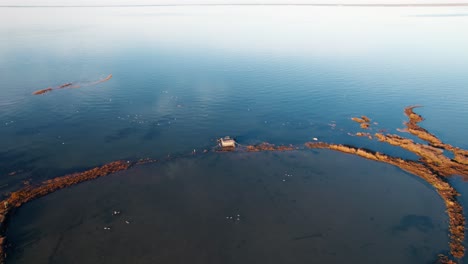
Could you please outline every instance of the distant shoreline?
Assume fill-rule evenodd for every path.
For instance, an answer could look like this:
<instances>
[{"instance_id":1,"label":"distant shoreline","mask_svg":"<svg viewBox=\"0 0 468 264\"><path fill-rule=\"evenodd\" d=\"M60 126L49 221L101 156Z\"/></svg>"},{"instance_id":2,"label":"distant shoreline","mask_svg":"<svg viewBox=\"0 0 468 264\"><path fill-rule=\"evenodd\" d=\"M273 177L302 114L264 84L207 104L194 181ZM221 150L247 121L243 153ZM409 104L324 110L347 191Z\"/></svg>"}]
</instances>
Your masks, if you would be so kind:
<instances>
[{"instance_id":1,"label":"distant shoreline","mask_svg":"<svg viewBox=\"0 0 468 264\"><path fill-rule=\"evenodd\" d=\"M243 4L241 3L237 4L233 3L231 4L163 4L141 5L71 5L67 6L55 5L42 6L34 5L0 5L0 7L17 8L59 8L82 7L167 7L190 6L301 6L324 7L468 7L468 3L433 3L421 4L417 3L401 4L339 4L335 3L323 4L309 4L305 3L289 4L274 4L276 3L268 4L249 4L247 3Z\"/></svg>"}]
</instances>

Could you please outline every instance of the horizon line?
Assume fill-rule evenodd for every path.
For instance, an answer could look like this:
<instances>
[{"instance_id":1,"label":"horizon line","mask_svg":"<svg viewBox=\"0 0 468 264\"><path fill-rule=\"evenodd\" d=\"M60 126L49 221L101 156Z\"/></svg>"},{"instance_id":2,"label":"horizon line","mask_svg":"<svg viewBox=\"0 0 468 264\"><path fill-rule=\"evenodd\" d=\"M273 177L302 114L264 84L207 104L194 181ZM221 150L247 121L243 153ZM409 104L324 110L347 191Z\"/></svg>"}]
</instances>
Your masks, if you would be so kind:
<instances>
[{"instance_id":1,"label":"horizon line","mask_svg":"<svg viewBox=\"0 0 468 264\"><path fill-rule=\"evenodd\" d=\"M468 6L468 3L411 3L405 4L401 3L389 4L371 4L373 3L365 4L366 3L358 4L349 4L327 3L318 4L304 3L267 3L263 4L259 3L225 3L227 4L219 3L220 4L212 3L208 3L204 4L153 4L131 5L0 5L0 7L21 8L33 7L44 8L53 7L57 8L80 7L153 7L165 7L188 6L303 6L342 7L445 7Z\"/></svg>"}]
</instances>

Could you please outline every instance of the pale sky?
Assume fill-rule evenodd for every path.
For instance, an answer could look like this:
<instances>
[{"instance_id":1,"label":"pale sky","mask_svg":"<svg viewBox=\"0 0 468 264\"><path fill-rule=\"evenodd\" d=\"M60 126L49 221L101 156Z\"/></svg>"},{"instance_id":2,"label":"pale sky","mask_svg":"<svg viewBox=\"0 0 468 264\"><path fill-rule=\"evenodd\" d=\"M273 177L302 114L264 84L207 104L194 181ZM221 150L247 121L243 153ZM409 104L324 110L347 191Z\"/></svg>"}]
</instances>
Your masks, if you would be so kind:
<instances>
[{"instance_id":1,"label":"pale sky","mask_svg":"<svg viewBox=\"0 0 468 264\"><path fill-rule=\"evenodd\" d=\"M298 3L305 4L303 3L314 4L406 4L410 3L414 4L449 3L459 3L468 4L468 0L223 0L146 0L0 0L0 6L13 5L31 5L35 6L48 5L56 5L60 6L73 5L140 5L163 4L227 4L231 3L236 4L242 4L246 3L255 4L264 4L268 3L273 4L287 4Z\"/></svg>"}]
</instances>

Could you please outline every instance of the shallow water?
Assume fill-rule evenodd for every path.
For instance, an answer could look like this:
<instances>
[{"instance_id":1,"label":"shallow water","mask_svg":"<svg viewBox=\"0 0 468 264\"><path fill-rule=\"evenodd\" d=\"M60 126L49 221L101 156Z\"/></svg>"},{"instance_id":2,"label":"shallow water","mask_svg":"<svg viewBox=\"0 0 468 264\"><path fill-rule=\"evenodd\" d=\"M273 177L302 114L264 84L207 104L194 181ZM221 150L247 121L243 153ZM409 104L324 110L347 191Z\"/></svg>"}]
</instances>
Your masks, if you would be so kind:
<instances>
[{"instance_id":1,"label":"shallow water","mask_svg":"<svg viewBox=\"0 0 468 264\"><path fill-rule=\"evenodd\" d=\"M465 138L468 95L468 36L468 17L458 15L468 13L467 7L407 8L388 8L265 6L148 7L66 8L0 8L0 158L0 192L5 194L22 186L23 179L36 183L46 179L85 169L118 159L160 158L210 149L216 144L215 139L227 135L234 136L241 145L266 141L277 144L301 144L315 137L322 141L355 145L409 158L416 157L398 149L347 135L360 129L350 118L359 115L367 115L379 123L372 132L383 129L395 134L405 119L403 107L415 104L425 105L417 111L428 119L422 125L448 143L468 149ZM356 159L345 171L318 163L311 164L297 160L312 171L325 173L330 179L352 169L370 175L380 174L383 167L402 177L391 178L389 192L402 193L411 178L413 191L406 191L408 199L396 198L399 205L375 206L387 195L374 191L385 186L380 178L365 181L359 192L342 178L325 187L341 212L333 212L324 204L313 208L326 216L317 230L291 229L299 222L297 216L283 217L288 226L281 230L279 222L257 221L255 225L264 228L262 232L278 232L279 236L270 246L248 245L256 251L233 253L234 241L224 249L207 238L202 242L215 248L202 261L209 257L229 262L226 256L235 256L245 262L262 259L259 252L274 249L268 261L290 258L297 253L301 259L309 259L311 252L287 243L286 234L296 237L327 233L325 223L338 214L361 228L347 234L345 240L330 234L329 244L315 245L322 260L343 261L345 256L361 257L354 246L375 243L373 261L379 263L393 257L400 262L426 261L437 252L446 251L446 222L440 227L445 236L428 240L417 232L442 223L445 213L435 193L422 182L395 169ZM46 197L21 209L12 226L17 252L11 253L18 262L37 256L69 260L75 250L86 245L85 234L101 231L103 222L114 205L110 201L124 199L119 194L133 191L125 184L111 183L109 177ZM267 172L253 163L248 166L232 161L231 172L216 168L242 154L235 154L219 161L210 166L204 158L171 162L179 182L170 190L181 195L179 202L223 196L211 187L211 176L248 175L253 171ZM151 187L142 190L153 181L153 171L163 170L156 165L131 169L142 176L132 180L143 186L137 202L121 211L136 210L134 217L145 214L143 210L153 202ZM353 203L353 209L367 210L363 215L385 214L386 218L375 220L377 236L360 236L365 224L357 224L360 214L340 210L351 210L337 201ZM110 81L87 87L57 90L40 96L31 95L34 91L67 83L90 83L108 75L114 74ZM401 222L423 225L409 231L415 237L403 239L384 233ZM86 219L68 241L72 244L59 246L57 255L47 247L57 244L57 234ZM96 183L99 193L86 209L70 193L89 188L87 195ZM245 193L260 192L257 202L249 205L250 210L264 206L272 213L272 205L265 202L266 191L252 183ZM319 193L322 200L328 197L316 185L310 186L306 195L305 186L298 184L289 187L310 199ZM288 154L268 155L254 159L271 159L269 167L277 164L281 176ZM189 226L191 243L199 230L207 230L206 223L189 224L192 219L174 223ZM56 224L44 224L50 212L42 214L37 210L53 210L60 208L56 213L55 223L64 222L60 232ZM174 203L174 220L197 206L191 202L185 207ZM105 255L88 248L89 255L82 255L90 263L98 261ZM201 164L194 167L193 178L183 176L181 170L191 162ZM27 230L17 229L32 215L41 219ZM245 198L232 195L212 205L232 204ZM218 225L219 233L211 234L221 241L232 231ZM106 252L123 246L107 239L107 244L99 247ZM266 238L255 233L252 222L242 235ZM333 155L333 162L347 162L347 155ZM384 242L396 248L392 254L382 251ZM135 235L128 232L121 239L134 243ZM294 209L285 202L280 209L284 213ZM182 238L182 231L173 234L166 230L165 239L172 235ZM348 222L336 222L336 226L351 228ZM458 183L463 196L467 195L463 183ZM177 256L175 246L166 258ZM424 203L419 199L426 193L430 198ZM405 239L422 246L409 247ZM288 251L282 255L279 246L286 246ZM238 191L248 184L237 182ZM332 154L321 152L323 161ZM41 240L29 248L28 242ZM193 196L182 196L184 189ZM150 254L134 248L138 254ZM160 171L163 178L171 173ZM159 199L160 206L169 201ZM64 210L70 206L81 210ZM192 178L200 179L198 187ZM196 249L185 249L195 255ZM52 197L69 194L62 199ZM56 242L44 242L45 237ZM298 242L315 241L307 238Z\"/></svg>"},{"instance_id":2,"label":"shallow water","mask_svg":"<svg viewBox=\"0 0 468 264\"><path fill-rule=\"evenodd\" d=\"M466 17L416 17L412 15L459 12L467 8L352 8L312 7L233 7L64 8L0 8L0 93L0 139L1 175L24 168L31 174L16 177L49 178L67 171L101 164L115 159L150 156L154 157L214 146L216 138L227 135L237 137L241 143L268 141L275 143L302 143L315 137L325 141L363 145L402 154L392 148L381 147L364 139L349 137L346 132L358 130L349 117L365 114L379 122L380 126L394 132L404 119L402 108L412 104L426 105L419 112L429 118L424 125L452 145L468 147L464 137L468 112L467 101L468 37L459 33L468 27ZM111 73L114 77L109 81L92 87L59 90L40 96L30 95L37 90L66 83L94 81ZM1 177L2 185L10 183L11 177Z\"/></svg>"},{"instance_id":3,"label":"shallow water","mask_svg":"<svg viewBox=\"0 0 468 264\"><path fill-rule=\"evenodd\" d=\"M8 263L220 263L430 263L438 253L448 249L447 229L443 203L432 189L417 178L391 166L329 151L298 151L287 153L260 153L208 154L202 157L181 159L159 164L144 165L55 193L30 203L18 210L8 234L13 245ZM111 215L116 209L121 214Z\"/></svg>"}]
</instances>

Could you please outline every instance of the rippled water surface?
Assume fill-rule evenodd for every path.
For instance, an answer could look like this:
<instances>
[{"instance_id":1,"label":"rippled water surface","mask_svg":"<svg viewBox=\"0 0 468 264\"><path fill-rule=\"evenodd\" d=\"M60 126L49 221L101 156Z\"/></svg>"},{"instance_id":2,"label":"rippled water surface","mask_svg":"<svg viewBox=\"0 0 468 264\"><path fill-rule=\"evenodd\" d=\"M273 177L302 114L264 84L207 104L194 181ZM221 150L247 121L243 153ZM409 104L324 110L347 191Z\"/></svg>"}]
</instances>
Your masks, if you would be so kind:
<instances>
[{"instance_id":1,"label":"rippled water surface","mask_svg":"<svg viewBox=\"0 0 468 264\"><path fill-rule=\"evenodd\" d=\"M410 158L414 156L395 148L347 135L359 129L349 118L358 115L367 115L379 123L374 130L384 129L395 134L405 118L401 110L408 105L425 105L417 111L428 119L422 125L451 145L468 148L465 136L468 126L468 20L466 7L408 8L280 6L245 6L53 8L0 8L0 190L3 194L21 187L25 179L35 182L96 166L118 159L159 158L212 149L218 137L230 135L243 145L266 141L277 144L301 144L315 137L322 141L351 144ZM287 155L252 157L254 161L273 164L272 168L257 168L257 162L245 162L246 157L201 158L197 154L193 159L174 161L163 168L153 165L121 174L113 180L106 178L54 194L24 207L14 219L12 227L19 254L13 253L15 261L26 263L30 257L57 257L58 264L86 246L86 233L103 240L102 252L92 251L82 256L88 263L99 262L104 253L124 247L118 240L135 243L135 236L151 228L152 236L143 238L145 246L135 251L142 255L141 263L152 263L152 253L164 243L167 254L159 259L168 262L180 253L179 243L186 243L187 256L193 256L204 244L208 249L199 259L200 263L251 261L262 262L262 251L273 251L266 260L285 260L298 253L297 264L315 252L319 259L344 262L344 257L366 243L373 243L375 258L369 263L386 263L390 256L404 263L411 263L410 250L418 261L426 261L447 249L446 240L427 239L427 234L446 232L444 209L436 195L424 182L385 166L394 177L366 179L361 173L380 174L381 165L355 159L356 164L341 170L312 161L330 156L320 152L315 156L306 151L293 165L294 158ZM288 214L295 206L282 195L282 182L275 177L293 169L317 172L327 175L331 182L303 185L298 181L286 187L288 195L301 195L302 217ZM132 216L144 222L134 233L120 222L125 231L114 229L102 235L102 225L115 220L107 217L116 200L124 211L134 210ZM246 228L237 230L237 223L222 223L222 218L236 210L236 202L243 203L252 214L257 207L276 217L270 222L266 216L251 216ZM109 81L75 89L59 89L43 95L31 95L34 91L67 83L86 84L110 75L114 75ZM400 232L411 237L414 248L390 231L401 220L403 224L417 222L424 227ZM352 204L353 213L332 212L325 194L317 194L319 188L334 196L331 203L341 209L339 194ZM412 185L407 198L399 197L391 207L392 200L376 190L387 185L395 192ZM336 178L349 169L364 185L356 189L346 177ZM258 169L258 178L279 189L268 190L246 176ZM185 210L197 210L197 199L210 206L195 218ZM398 254L389 254L380 247L390 241ZM417 197L429 195L431 210L417 213L428 205ZM159 212L174 221L152 223ZM343 238L328 229L352 229ZM388 215L394 220L376 219L369 223L372 214ZM164 168L174 168L176 183L163 182L173 175ZM124 198L142 191L133 204ZM323 199L305 211L308 200ZM348 158L341 154L331 156L338 163ZM293 239L320 233L320 244L316 238ZM68 207L79 208L80 216L73 216ZM160 207L149 213L144 212L154 203ZM225 185L235 184L231 197ZM152 240L162 229L165 233L152 244ZM323 211L324 216L317 221L314 213ZM157 173L161 183L151 185ZM208 218L216 222L211 233ZM29 225L17 225L31 219L37 219ZM53 207L64 214L53 215ZM54 222L63 222L60 230ZM306 251L309 245L317 251ZM132 172L143 176L133 178ZM84 195L88 201L77 200ZM282 205L274 209L275 201Z\"/></svg>"}]
</instances>

